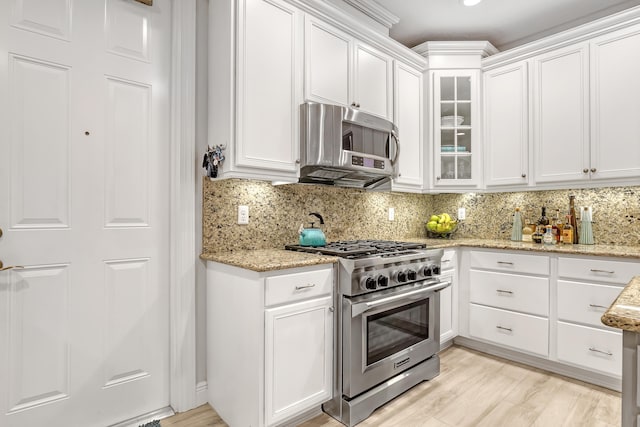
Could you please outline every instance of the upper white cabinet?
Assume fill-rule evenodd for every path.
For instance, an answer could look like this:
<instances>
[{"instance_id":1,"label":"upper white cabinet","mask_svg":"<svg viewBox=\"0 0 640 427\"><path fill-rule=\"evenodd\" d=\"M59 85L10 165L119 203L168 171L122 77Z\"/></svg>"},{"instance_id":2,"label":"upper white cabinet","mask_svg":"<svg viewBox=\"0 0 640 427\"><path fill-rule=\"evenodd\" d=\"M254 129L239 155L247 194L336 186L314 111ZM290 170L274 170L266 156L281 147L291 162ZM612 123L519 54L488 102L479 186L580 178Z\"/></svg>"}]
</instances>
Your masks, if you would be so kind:
<instances>
[{"instance_id":1,"label":"upper white cabinet","mask_svg":"<svg viewBox=\"0 0 640 427\"><path fill-rule=\"evenodd\" d=\"M297 173L299 130L299 105L302 101L302 51L303 13L283 0L242 0L237 2L227 1L215 1L210 4L211 31L210 40L210 56L209 137L210 145L225 144L227 157L222 169L222 177L247 177L278 180L295 180Z\"/></svg>"},{"instance_id":2,"label":"upper white cabinet","mask_svg":"<svg viewBox=\"0 0 640 427\"><path fill-rule=\"evenodd\" d=\"M516 185L527 185L529 178L528 109L528 65L527 61L524 61L493 69L484 73L484 123L485 179L486 187L494 187Z\"/></svg>"},{"instance_id":3,"label":"upper white cabinet","mask_svg":"<svg viewBox=\"0 0 640 427\"><path fill-rule=\"evenodd\" d=\"M589 103L588 44L582 43L534 57L531 61L533 70L532 122L535 157L535 183L566 181L577 181L589 178L590 163L589 144Z\"/></svg>"},{"instance_id":4,"label":"upper white cabinet","mask_svg":"<svg viewBox=\"0 0 640 427\"><path fill-rule=\"evenodd\" d=\"M398 159L399 174L393 185L393 190L420 192L424 186L423 173L423 107L423 93L422 72L414 69L400 62L396 62L395 69L395 85L394 89L395 97L394 104L395 122L399 130L400 147Z\"/></svg>"},{"instance_id":5,"label":"upper white cabinet","mask_svg":"<svg viewBox=\"0 0 640 427\"><path fill-rule=\"evenodd\" d=\"M478 88L479 70L439 70L431 72L433 87L433 111L434 163L434 187L456 187L473 188L479 184L480 130L479 107L479 92Z\"/></svg>"},{"instance_id":6,"label":"upper white cabinet","mask_svg":"<svg viewBox=\"0 0 640 427\"><path fill-rule=\"evenodd\" d=\"M305 83L304 95L307 100L355 107L372 114L388 119L393 121L393 61L391 57L355 39L349 35L314 17L307 16L305 21Z\"/></svg>"},{"instance_id":7,"label":"upper white cabinet","mask_svg":"<svg viewBox=\"0 0 640 427\"><path fill-rule=\"evenodd\" d=\"M640 110L640 55L640 26L637 25L592 39L590 43L591 69L591 155L590 172L593 179L628 178L640 176L640 145L638 141Z\"/></svg>"}]
</instances>

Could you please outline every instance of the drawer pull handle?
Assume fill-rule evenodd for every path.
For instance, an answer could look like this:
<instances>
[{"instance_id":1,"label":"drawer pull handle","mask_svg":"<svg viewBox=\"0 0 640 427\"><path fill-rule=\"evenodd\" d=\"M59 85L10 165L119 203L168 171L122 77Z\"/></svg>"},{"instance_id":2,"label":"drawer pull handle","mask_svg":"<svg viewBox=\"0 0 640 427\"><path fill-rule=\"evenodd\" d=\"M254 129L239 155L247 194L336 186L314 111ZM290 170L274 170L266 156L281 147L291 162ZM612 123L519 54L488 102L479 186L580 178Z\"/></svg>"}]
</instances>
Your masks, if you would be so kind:
<instances>
[{"instance_id":1,"label":"drawer pull handle","mask_svg":"<svg viewBox=\"0 0 640 427\"><path fill-rule=\"evenodd\" d=\"M309 284L305 285L297 285L295 286L295 290L301 290L314 287L317 286L314 284Z\"/></svg>"},{"instance_id":2,"label":"drawer pull handle","mask_svg":"<svg viewBox=\"0 0 640 427\"><path fill-rule=\"evenodd\" d=\"M496 291L499 293L503 294L507 294L512 295L513 293L513 291L497 289Z\"/></svg>"},{"instance_id":3,"label":"drawer pull handle","mask_svg":"<svg viewBox=\"0 0 640 427\"><path fill-rule=\"evenodd\" d=\"M590 271L595 273L599 273L614 274L615 272L616 271L612 271L597 269L591 269Z\"/></svg>"},{"instance_id":4,"label":"drawer pull handle","mask_svg":"<svg viewBox=\"0 0 640 427\"><path fill-rule=\"evenodd\" d=\"M447 263L451 261L450 259L445 259L440 261L443 263Z\"/></svg>"},{"instance_id":5,"label":"drawer pull handle","mask_svg":"<svg viewBox=\"0 0 640 427\"><path fill-rule=\"evenodd\" d=\"M597 349L593 347L591 347L590 346L589 351L599 353L604 354L608 356L613 356L613 353L612 353L608 351L604 351Z\"/></svg>"},{"instance_id":6,"label":"drawer pull handle","mask_svg":"<svg viewBox=\"0 0 640 427\"><path fill-rule=\"evenodd\" d=\"M514 331L510 328L504 327L497 325L496 328L502 330L509 331L507 332L512 332Z\"/></svg>"},{"instance_id":7,"label":"drawer pull handle","mask_svg":"<svg viewBox=\"0 0 640 427\"><path fill-rule=\"evenodd\" d=\"M608 309L609 308L601 305L593 304L589 304L589 307L594 308Z\"/></svg>"},{"instance_id":8,"label":"drawer pull handle","mask_svg":"<svg viewBox=\"0 0 640 427\"><path fill-rule=\"evenodd\" d=\"M497 261L498 264L511 265L513 265L513 262L507 262L501 261Z\"/></svg>"}]
</instances>

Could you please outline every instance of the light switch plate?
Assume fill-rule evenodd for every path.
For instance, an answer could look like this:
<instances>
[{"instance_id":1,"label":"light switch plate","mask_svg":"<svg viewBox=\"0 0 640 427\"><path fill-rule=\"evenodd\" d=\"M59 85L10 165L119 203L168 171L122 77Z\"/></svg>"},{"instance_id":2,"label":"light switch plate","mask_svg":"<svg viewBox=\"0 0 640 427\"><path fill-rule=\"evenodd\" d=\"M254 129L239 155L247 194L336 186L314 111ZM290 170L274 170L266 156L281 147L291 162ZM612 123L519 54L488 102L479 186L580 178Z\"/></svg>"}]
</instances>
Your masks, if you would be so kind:
<instances>
[{"instance_id":1,"label":"light switch plate","mask_svg":"<svg viewBox=\"0 0 640 427\"><path fill-rule=\"evenodd\" d=\"M243 225L245 225L249 223L249 207L245 205L239 205L238 208L238 224Z\"/></svg>"},{"instance_id":2,"label":"light switch plate","mask_svg":"<svg viewBox=\"0 0 640 427\"><path fill-rule=\"evenodd\" d=\"M395 219L395 208L391 207L390 207L388 211L388 217L389 221L394 221Z\"/></svg>"},{"instance_id":3,"label":"light switch plate","mask_svg":"<svg viewBox=\"0 0 640 427\"><path fill-rule=\"evenodd\" d=\"M466 217L466 210L464 207L460 207L458 208L458 212L457 219L460 220L464 220Z\"/></svg>"}]
</instances>

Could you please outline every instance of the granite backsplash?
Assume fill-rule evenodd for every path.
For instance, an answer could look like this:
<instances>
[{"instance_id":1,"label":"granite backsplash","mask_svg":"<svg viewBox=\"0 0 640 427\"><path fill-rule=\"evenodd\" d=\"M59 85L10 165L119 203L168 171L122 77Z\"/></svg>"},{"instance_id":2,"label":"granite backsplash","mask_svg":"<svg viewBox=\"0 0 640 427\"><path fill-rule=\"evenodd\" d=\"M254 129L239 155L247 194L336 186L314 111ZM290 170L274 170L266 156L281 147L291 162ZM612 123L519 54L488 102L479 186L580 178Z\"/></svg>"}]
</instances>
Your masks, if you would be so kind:
<instances>
[{"instance_id":1,"label":"granite backsplash","mask_svg":"<svg viewBox=\"0 0 640 427\"><path fill-rule=\"evenodd\" d=\"M381 193L352 189L313 185L291 184L274 186L267 182L237 179L215 180L203 178L203 253L212 253L235 250L280 248L287 244L296 244L298 239L297 231L301 224L308 226L315 218L308 216L309 212L319 212L324 218L326 225L322 226L328 241L363 238L398 240L417 237L426 237L425 222L430 214L446 212L455 215L458 207L465 207L467 212L456 233L456 237L498 239L509 239L512 215L515 207L521 207L526 218L536 220L540 215L540 206L547 206L547 217L554 215L557 208L566 215L570 193L576 195L576 207L593 206L593 227L596 243L628 245L640 245L640 187L617 187L593 189L558 190L506 193L476 193L425 195L405 193ZM237 225L237 205L249 205L249 225ZM392 206L395 210L395 221L388 221L388 210Z\"/></svg>"}]
</instances>

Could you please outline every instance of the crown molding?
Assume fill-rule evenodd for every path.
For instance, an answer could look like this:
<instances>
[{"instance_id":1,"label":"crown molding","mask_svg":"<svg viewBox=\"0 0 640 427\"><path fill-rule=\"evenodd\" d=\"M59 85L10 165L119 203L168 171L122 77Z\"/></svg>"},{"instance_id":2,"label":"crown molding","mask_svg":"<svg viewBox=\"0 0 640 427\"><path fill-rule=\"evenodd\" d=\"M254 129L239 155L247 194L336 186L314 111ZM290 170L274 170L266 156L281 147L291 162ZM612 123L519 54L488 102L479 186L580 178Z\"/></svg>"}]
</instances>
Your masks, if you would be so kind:
<instances>
[{"instance_id":1,"label":"crown molding","mask_svg":"<svg viewBox=\"0 0 640 427\"><path fill-rule=\"evenodd\" d=\"M395 15L378 3L373 0L343 0L345 2L387 28L391 28L395 24L400 23L400 18Z\"/></svg>"},{"instance_id":2,"label":"crown molding","mask_svg":"<svg viewBox=\"0 0 640 427\"><path fill-rule=\"evenodd\" d=\"M636 6L625 10L561 32L499 53L482 60L482 64L483 70L488 70L498 66L527 59L527 58L569 45L585 41L603 34L634 25L640 24L640 6Z\"/></svg>"},{"instance_id":3,"label":"crown molding","mask_svg":"<svg viewBox=\"0 0 640 427\"><path fill-rule=\"evenodd\" d=\"M426 58L436 55L477 55L483 58L500 52L490 42L486 41L428 41L411 48L417 53Z\"/></svg>"}]
</instances>

